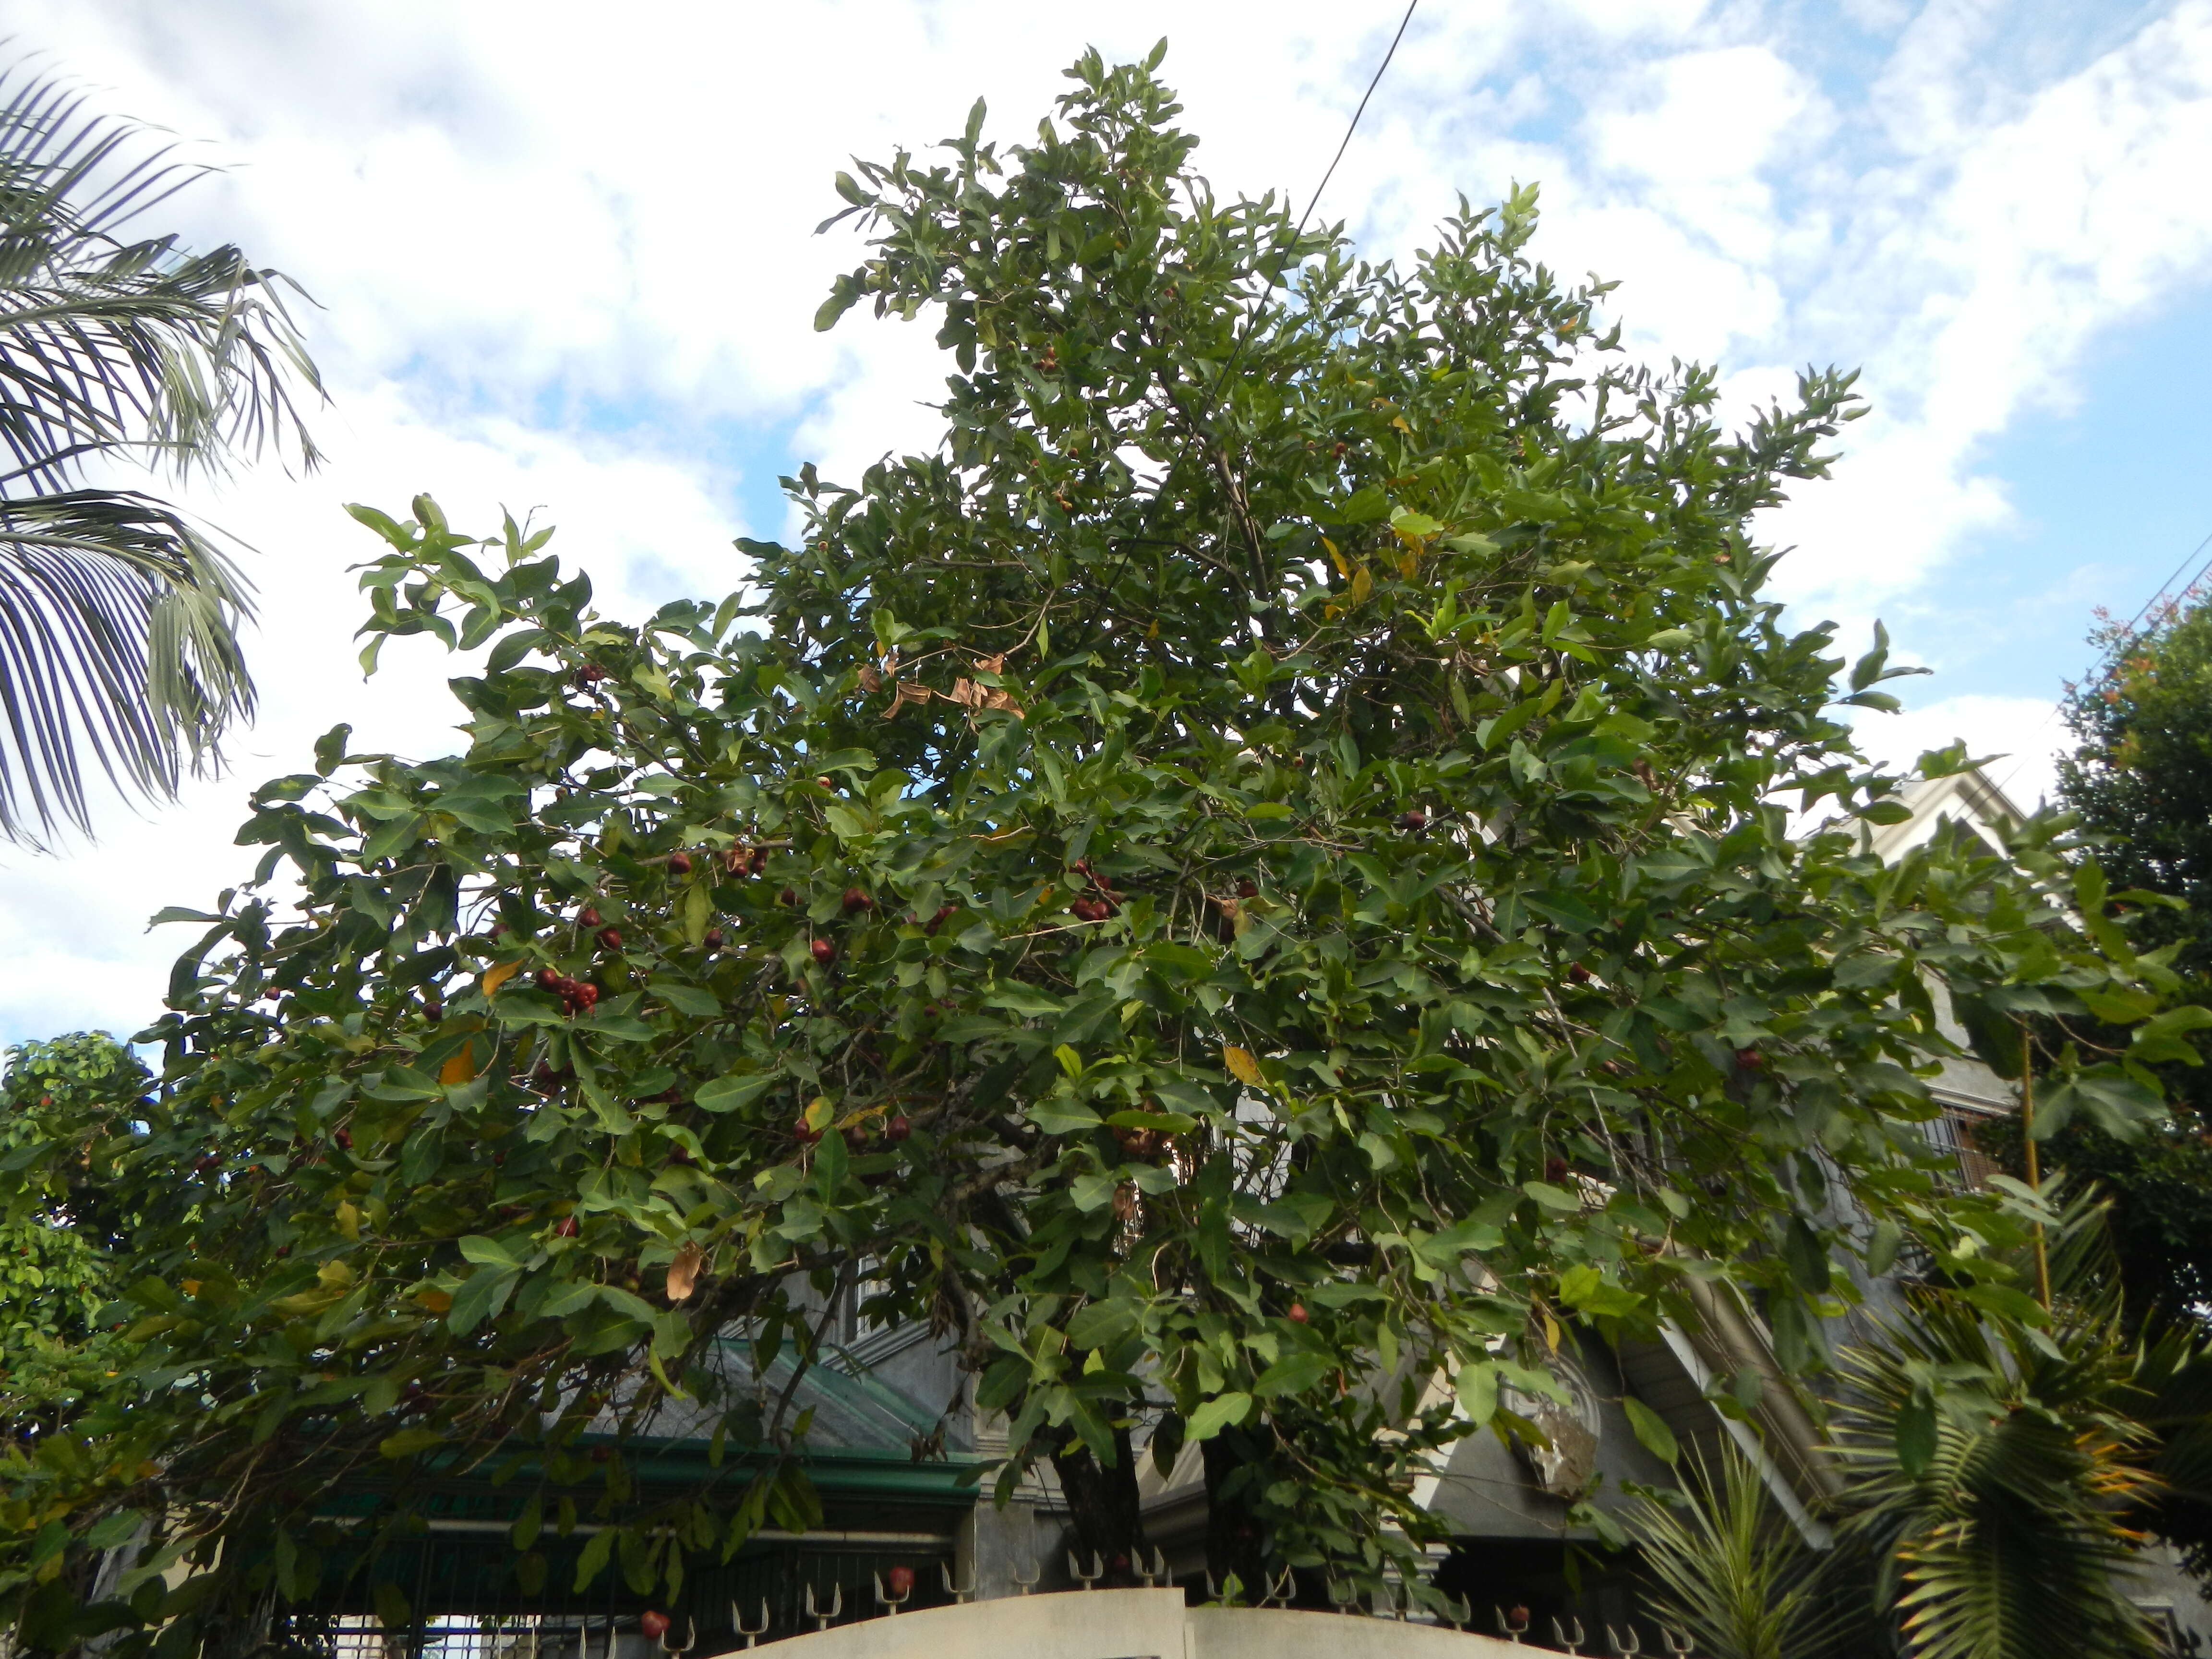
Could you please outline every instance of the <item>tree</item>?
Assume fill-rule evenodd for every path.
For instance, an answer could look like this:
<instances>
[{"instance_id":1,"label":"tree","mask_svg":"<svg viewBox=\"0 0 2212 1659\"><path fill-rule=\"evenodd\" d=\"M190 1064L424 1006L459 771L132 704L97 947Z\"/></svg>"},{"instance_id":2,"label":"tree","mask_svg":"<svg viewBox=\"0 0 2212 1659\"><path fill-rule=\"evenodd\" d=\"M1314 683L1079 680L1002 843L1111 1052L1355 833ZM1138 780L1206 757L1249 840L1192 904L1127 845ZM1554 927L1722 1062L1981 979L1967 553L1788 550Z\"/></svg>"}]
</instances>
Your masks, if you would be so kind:
<instances>
[{"instance_id":1,"label":"tree","mask_svg":"<svg viewBox=\"0 0 2212 1659\"><path fill-rule=\"evenodd\" d=\"M106 1033L81 1033L9 1048L0 1086L0 1158L76 1150L79 1178L70 1182L64 1161L58 1189L36 1210L0 1218L0 1420L18 1437L52 1428L117 1364L116 1345L97 1319L117 1290L108 1263L127 1246L129 1218L115 1213L107 1194L82 1176L92 1167L94 1149L123 1133L153 1079L137 1057Z\"/></svg>"},{"instance_id":2,"label":"tree","mask_svg":"<svg viewBox=\"0 0 2212 1659\"><path fill-rule=\"evenodd\" d=\"M57 81L15 69L0 84L0 438L13 462L0 483L0 838L33 844L64 825L88 831L86 759L128 795L172 799L185 772L213 763L222 730L254 704L236 628L250 612L247 584L209 535L160 499L87 481L94 468L115 459L163 466L179 477L271 444L294 446L309 465L318 458L294 407L293 381L320 386L282 300L280 274L252 266L234 246L191 254L173 236L126 240L124 228L198 175L161 151L131 159L137 128L87 113L82 99Z\"/></svg>"},{"instance_id":3,"label":"tree","mask_svg":"<svg viewBox=\"0 0 2212 1659\"><path fill-rule=\"evenodd\" d=\"M1376 1580L1434 1534L1411 1477L1460 1435L1516 1427L1499 1389L1556 1392L1546 1360L1570 1322L1609 1337L1694 1318L1692 1279L1759 1297L1790 1369L1822 1364L1821 1321L1855 1294L1835 1259L1917 1245L1968 1282L2007 1283L1986 1244L2021 1237L2032 1207L2003 1193L1949 1194L1923 1140L1938 981L1970 1012L2163 988L2040 822L2003 855L1955 833L1885 867L1856 830L1901 816L1897 781L1863 766L1832 703L1887 704L1879 646L1838 686L1827 629L1784 634L1747 527L1852 412L1848 377L1824 374L1735 438L1711 422L1712 375L1623 364L1594 307L1528 258L1534 198L1453 218L1412 271L1357 262L1335 229L1302 236L1274 200L1220 202L1196 173L1155 58L1141 67L1085 58L1036 144L1000 152L975 114L940 167L902 155L838 180L875 242L823 312L934 313L953 363L943 447L834 486L808 466L787 483L807 526L794 546L754 541L755 592L617 623L523 526L478 541L421 497L406 521L372 510L369 643L421 633L487 654L452 687L467 714L465 753L421 762L320 742L313 769L264 786L240 841L268 849L173 977L161 1094L101 1173L144 1214L129 1267L134 1362L72 1421L73 1445L18 1459L7 1592L33 1646L99 1627L176 1653L317 1590L337 1490L393 1529L455 1468L507 1468L525 1516L590 1502L605 1522L582 1564L677 1592L687 1555L734 1548L767 1514L805 1515L804 1425L753 1381L779 1352L816 1353L826 1299L866 1279L872 1317L942 1332L1010 1429L1006 1480L1049 1458L1076 1498L1085 1546L1134 1555L1133 1457L1204 1444L1214 1571L1249 1589L1285 1565ZM578 1447L592 1425L632 1437L679 1395L714 1415L722 1472L657 1506ZM2152 1099L2124 1063L2061 1058L2054 1082L2123 1122ZM143 1525L152 1535L106 1607L85 1607L91 1546ZM1787 788L1838 822L1794 841L1773 799ZM1835 1222L1841 1182L1867 1224Z\"/></svg>"},{"instance_id":4,"label":"tree","mask_svg":"<svg viewBox=\"0 0 2212 1659\"><path fill-rule=\"evenodd\" d=\"M2148 904L2139 928L2146 942L2168 949L2186 982L2185 1003L2212 1005L2212 617L2199 590L2160 608L2144 627L2120 627L2106 618L2091 637L2100 652L2099 669L2070 691L2063 708L2076 747L2058 761L2060 797L2095 839L2099 858L2118 884L2160 896L2166 902ZM2171 1123L2134 1142L2118 1141L2085 1123L2063 1129L2045 1156L2078 1177L2092 1178L2116 1200L2112 1226L2131 1310L2138 1321L2202 1320L2212 1308L2212 1079L2193 1040L2159 1069L2178 1109ZM2016 1166L2021 1159L2012 1137L1999 1134L1991 1147Z\"/></svg>"},{"instance_id":5,"label":"tree","mask_svg":"<svg viewBox=\"0 0 2212 1659\"><path fill-rule=\"evenodd\" d=\"M1629 1523L1652 1589L1652 1609L1662 1626L1681 1632L1716 1659L1798 1659L1826 1650L1837 1632L1824 1602L1816 1557L1777 1505L1751 1461L1725 1441L1720 1457L1712 1462L1692 1459L1679 1495L1638 1494Z\"/></svg>"},{"instance_id":6,"label":"tree","mask_svg":"<svg viewBox=\"0 0 2212 1659\"><path fill-rule=\"evenodd\" d=\"M2176 1498L2203 1502L2204 1405L2212 1358L2201 1333L2174 1329L2153 1344L2137 1341L2129 1330L2101 1206L2082 1197L2066 1206L2051 1229L2052 1321L2045 1328L2006 1316L1988 1287L1930 1282L1909 1288L1900 1310L1873 1323L1870 1340L1844 1353L1834 1441L1845 1476L1840 1559L1863 1565L1876 1613L1892 1615L1913 1659L2031 1659L2045 1654L2148 1655L2159 1650L2148 1624L2126 1594L2144 1522Z\"/></svg>"}]
</instances>

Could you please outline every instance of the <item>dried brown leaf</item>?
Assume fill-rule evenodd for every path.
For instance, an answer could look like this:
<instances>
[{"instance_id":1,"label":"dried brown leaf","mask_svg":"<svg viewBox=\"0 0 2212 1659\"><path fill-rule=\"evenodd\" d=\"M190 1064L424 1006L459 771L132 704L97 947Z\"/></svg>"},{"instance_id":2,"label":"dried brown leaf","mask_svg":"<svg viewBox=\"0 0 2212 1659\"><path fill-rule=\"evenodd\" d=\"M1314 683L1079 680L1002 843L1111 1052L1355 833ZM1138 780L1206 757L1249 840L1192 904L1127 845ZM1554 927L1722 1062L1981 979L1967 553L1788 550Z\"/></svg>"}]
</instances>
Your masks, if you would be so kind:
<instances>
[{"instance_id":1,"label":"dried brown leaf","mask_svg":"<svg viewBox=\"0 0 2212 1659\"><path fill-rule=\"evenodd\" d=\"M666 1279L666 1294L671 1304L681 1304L692 1295L704 1258L704 1252L696 1242L687 1242L680 1249L668 1268Z\"/></svg>"}]
</instances>

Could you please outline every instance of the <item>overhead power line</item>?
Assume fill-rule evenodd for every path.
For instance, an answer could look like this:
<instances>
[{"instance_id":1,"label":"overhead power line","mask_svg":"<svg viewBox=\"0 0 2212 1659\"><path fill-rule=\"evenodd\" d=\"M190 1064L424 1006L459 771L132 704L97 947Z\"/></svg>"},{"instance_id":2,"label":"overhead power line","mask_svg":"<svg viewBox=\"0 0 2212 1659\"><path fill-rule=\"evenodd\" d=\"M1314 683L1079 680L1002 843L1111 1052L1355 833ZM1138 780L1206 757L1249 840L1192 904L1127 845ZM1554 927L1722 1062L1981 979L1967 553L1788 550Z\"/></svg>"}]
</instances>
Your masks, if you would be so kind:
<instances>
[{"instance_id":1,"label":"overhead power line","mask_svg":"<svg viewBox=\"0 0 2212 1659\"><path fill-rule=\"evenodd\" d=\"M2130 622L2122 632L2123 638L2133 634L2136 629L2173 586L2176 578L2212 544L2212 532L2209 533L2182 562ZM2212 566L2212 560L2208 560L2180 589L2177 597L2186 594Z\"/></svg>"},{"instance_id":2,"label":"overhead power line","mask_svg":"<svg viewBox=\"0 0 2212 1659\"><path fill-rule=\"evenodd\" d=\"M2175 582L2212 544L2212 532L2208 532L2144 604L2116 637L2116 645L2130 638L2169 592L2176 592L2177 598L2187 594L2212 567L2212 557L2207 558L2177 591ZM2064 707L2064 697L2055 700L2030 737L2029 743L2033 744ZM2014 765L1996 785L2001 793L2030 762L2029 753L2016 754ZM2085 674L2095 672L2094 663Z\"/></svg>"},{"instance_id":3,"label":"overhead power line","mask_svg":"<svg viewBox=\"0 0 2212 1659\"><path fill-rule=\"evenodd\" d=\"M1207 403L1208 412L1232 377L1243 349L1257 330L1260 317L1277 283L1286 259L1295 249L1345 154L1373 95L1391 64L1420 0L1410 0L1396 31L1351 118L1345 134L1297 225L1284 258L1274 261L1261 294L1251 310L1244 333L1239 337Z\"/></svg>"}]
</instances>

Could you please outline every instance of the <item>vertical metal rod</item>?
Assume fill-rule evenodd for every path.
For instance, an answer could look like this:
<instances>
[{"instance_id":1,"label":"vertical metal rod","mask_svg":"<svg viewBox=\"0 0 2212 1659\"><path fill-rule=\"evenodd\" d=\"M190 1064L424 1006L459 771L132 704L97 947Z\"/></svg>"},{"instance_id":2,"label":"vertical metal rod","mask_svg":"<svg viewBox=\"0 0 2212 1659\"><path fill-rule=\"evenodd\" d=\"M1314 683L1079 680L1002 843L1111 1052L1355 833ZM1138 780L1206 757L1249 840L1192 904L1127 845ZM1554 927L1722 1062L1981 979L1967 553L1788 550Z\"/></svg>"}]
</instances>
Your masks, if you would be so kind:
<instances>
[{"instance_id":1,"label":"vertical metal rod","mask_svg":"<svg viewBox=\"0 0 2212 1659\"><path fill-rule=\"evenodd\" d=\"M2020 1022L2021 1066L2022 1138L2025 1167L2029 1186L2040 1196L2039 1168L2034 1133L2033 1105L2033 1045L2026 1022ZM2033 1237L2039 1302L2047 1311L2051 1305L2052 1296L2044 1224L2039 1220L2033 1224Z\"/></svg>"}]
</instances>

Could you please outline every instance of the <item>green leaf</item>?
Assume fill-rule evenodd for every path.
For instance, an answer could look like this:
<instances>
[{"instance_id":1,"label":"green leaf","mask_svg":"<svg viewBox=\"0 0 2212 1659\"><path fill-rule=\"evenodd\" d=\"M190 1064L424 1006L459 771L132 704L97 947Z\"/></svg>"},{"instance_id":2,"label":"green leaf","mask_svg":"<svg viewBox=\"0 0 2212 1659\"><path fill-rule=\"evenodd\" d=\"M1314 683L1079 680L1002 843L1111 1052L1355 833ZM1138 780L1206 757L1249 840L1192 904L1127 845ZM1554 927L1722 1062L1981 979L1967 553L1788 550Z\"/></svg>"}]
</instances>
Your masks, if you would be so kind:
<instances>
[{"instance_id":1,"label":"green leaf","mask_svg":"<svg viewBox=\"0 0 2212 1659\"><path fill-rule=\"evenodd\" d=\"M1462 1410L1468 1421L1479 1428L1489 1425L1498 1408L1500 1378L1496 1366L1486 1362L1473 1362L1462 1365L1455 1381L1455 1393Z\"/></svg>"},{"instance_id":2,"label":"green leaf","mask_svg":"<svg viewBox=\"0 0 2212 1659\"><path fill-rule=\"evenodd\" d=\"M1136 1331L1143 1310L1133 1298L1117 1297L1085 1304L1067 1323L1067 1334L1070 1344L1079 1351L1112 1347Z\"/></svg>"},{"instance_id":3,"label":"green leaf","mask_svg":"<svg viewBox=\"0 0 2212 1659\"><path fill-rule=\"evenodd\" d=\"M1107 1127L1158 1130L1173 1135L1187 1134L1198 1127L1198 1120L1186 1114L1128 1109L1114 1113L1104 1121Z\"/></svg>"},{"instance_id":4,"label":"green leaf","mask_svg":"<svg viewBox=\"0 0 2212 1659\"><path fill-rule=\"evenodd\" d=\"M1098 1114L1087 1104L1057 1093L1030 1103L1024 1111L1027 1119L1048 1134L1070 1134L1083 1133L1103 1126Z\"/></svg>"},{"instance_id":5,"label":"green leaf","mask_svg":"<svg viewBox=\"0 0 2212 1659\"><path fill-rule=\"evenodd\" d=\"M588 1018L576 1022L578 1029L588 1030L593 1035L609 1041L623 1042L652 1042L659 1035L650 1024L630 1015L599 1012L595 1010Z\"/></svg>"},{"instance_id":6,"label":"green leaf","mask_svg":"<svg viewBox=\"0 0 2212 1659\"><path fill-rule=\"evenodd\" d=\"M2105 1132L2123 1141L2137 1139L2148 1125L2165 1120L2166 1109L2157 1093L2114 1066L2100 1066L2083 1070L2070 1079L2039 1092L2034 1110L2034 1139L2043 1141L2056 1133L2078 1113L2085 1113Z\"/></svg>"},{"instance_id":7,"label":"green leaf","mask_svg":"<svg viewBox=\"0 0 2212 1659\"><path fill-rule=\"evenodd\" d=\"M1256 1398L1269 1399L1282 1395L1307 1393L1336 1369L1331 1360L1322 1355L1309 1352L1296 1352L1281 1358L1261 1373L1254 1384L1252 1393Z\"/></svg>"},{"instance_id":8,"label":"green leaf","mask_svg":"<svg viewBox=\"0 0 2212 1659\"><path fill-rule=\"evenodd\" d=\"M2144 1065L2173 1061L2192 1066L2202 1065L2203 1059L2195 1044L2185 1040L2187 1034L2212 1027L2212 1010L2198 1005L2185 1005L2166 1010L2137 1027L2132 1036L2130 1057Z\"/></svg>"},{"instance_id":9,"label":"green leaf","mask_svg":"<svg viewBox=\"0 0 2212 1659\"><path fill-rule=\"evenodd\" d=\"M408 1598L397 1584L388 1580L380 1580L374 1584L372 1599L376 1615L386 1631L395 1637L403 1637L412 1625L412 1609Z\"/></svg>"},{"instance_id":10,"label":"green leaf","mask_svg":"<svg viewBox=\"0 0 2212 1659\"><path fill-rule=\"evenodd\" d=\"M380 1455L386 1459L395 1460L409 1457L446 1443L447 1437L436 1430L418 1426L401 1430L384 1437L379 1443Z\"/></svg>"},{"instance_id":11,"label":"green leaf","mask_svg":"<svg viewBox=\"0 0 2212 1659\"><path fill-rule=\"evenodd\" d=\"M1675 1437L1670 1427L1658 1413L1632 1393L1622 1395L1623 1408L1636 1437L1643 1446L1662 1462L1672 1467L1680 1456L1680 1449Z\"/></svg>"},{"instance_id":12,"label":"green leaf","mask_svg":"<svg viewBox=\"0 0 2212 1659\"><path fill-rule=\"evenodd\" d=\"M1782 1253L1799 1288L1808 1294L1825 1295L1831 1287L1832 1272L1829 1255L1819 1234L1802 1216L1791 1215L1784 1235Z\"/></svg>"},{"instance_id":13,"label":"green leaf","mask_svg":"<svg viewBox=\"0 0 2212 1659\"><path fill-rule=\"evenodd\" d=\"M1030 987L1018 984L1003 983L993 988L982 999L983 1005L1025 1016L1056 1015L1065 1012L1067 1005L1061 1000Z\"/></svg>"},{"instance_id":14,"label":"green leaf","mask_svg":"<svg viewBox=\"0 0 2212 1659\"><path fill-rule=\"evenodd\" d=\"M358 856L362 866L372 866L392 858L419 839L426 821L418 812L395 817L383 823L362 845Z\"/></svg>"},{"instance_id":15,"label":"green leaf","mask_svg":"<svg viewBox=\"0 0 2212 1659\"><path fill-rule=\"evenodd\" d=\"M484 1320L495 1317L506 1303L517 1281L518 1274L514 1267L488 1265L482 1267L454 1292L453 1305L447 1311L446 1323L456 1336L465 1335Z\"/></svg>"},{"instance_id":16,"label":"green leaf","mask_svg":"<svg viewBox=\"0 0 2212 1659\"><path fill-rule=\"evenodd\" d=\"M700 1087L695 1095L695 1103L709 1113L722 1114L736 1110L750 1104L782 1079L778 1073L752 1074L732 1073L712 1080Z\"/></svg>"},{"instance_id":17,"label":"green leaf","mask_svg":"<svg viewBox=\"0 0 2212 1659\"><path fill-rule=\"evenodd\" d=\"M589 1588L606 1565L617 1537L617 1529L609 1526L589 1537L579 1556L573 1589L580 1594Z\"/></svg>"},{"instance_id":18,"label":"green leaf","mask_svg":"<svg viewBox=\"0 0 2212 1659\"><path fill-rule=\"evenodd\" d=\"M462 1237L458 1243L465 1259L473 1264L488 1264L512 1270L519 1269L521 1264L503 1243L489 1237L472 1235Z\"/></svg>"},{"instance_id":19,"label":"green leaf","mask_svg":"<svg viewBox=\"0 0 2212 1659\"><path fill-rule=\"evenodd\" d=\"M676 1012L697 1018L712 1019L720 1016L724 1010L719 1000L708 992L665 978L655 977L647 981L650 993Z\"/></svg>"},{"instance_id":20,"label":"green leaf","mask_svg":"<svg viewBox=\"0 0 2212 1659\"><path fill-rule=\"evenodd\" d=\"M1359 489L1340 505L1325 510L1318 515L1326 521L1335 524L1354 526L1378 521L1387 517L1391 510L1389 498L1380 488L1369 486Z\"/></svg>"},{"instance_id":21,"label":"green leaf","mask_svg":"<svg viewBox=\"0 0 2212 1659\"><path fill-rule=\"evenodd\" d=\"M1186 1442L1200 1443L1211 1438L1224 1426L1243 1423L1252 1409L1252 1397L1242 1392L1231 1391L1206 1401L1188 1417Z\"/></svg>"},{"instance_id":22,"label":"green leaf","mask_svg":"<svg viewBox=\"0 0 2212 1659\"><path fill-rule=\"evenodd\" d=\"M1926 1474L1932 1465L1937 1443L1936 1413L1932 1401L1915 1397L1897 1413L1894 1444L1899 1466L1906 1475L1916 1479Z\"/></svg>"},{"instance_id":23,"label":"green leaf","mask_svg":"<svg viewBox=\"0 0 2212 1659\"><path fill-rule=\"evenodd\" d=\"M1570 1267L1559 1273L1559 1297L1563 1304L1594 1317L1624 1316L1638 1312L1644 1305L1644 1299L1633 1291L1606 1278L1600 1267L1584 1262Z\"/></svg>"}]
</instances>

